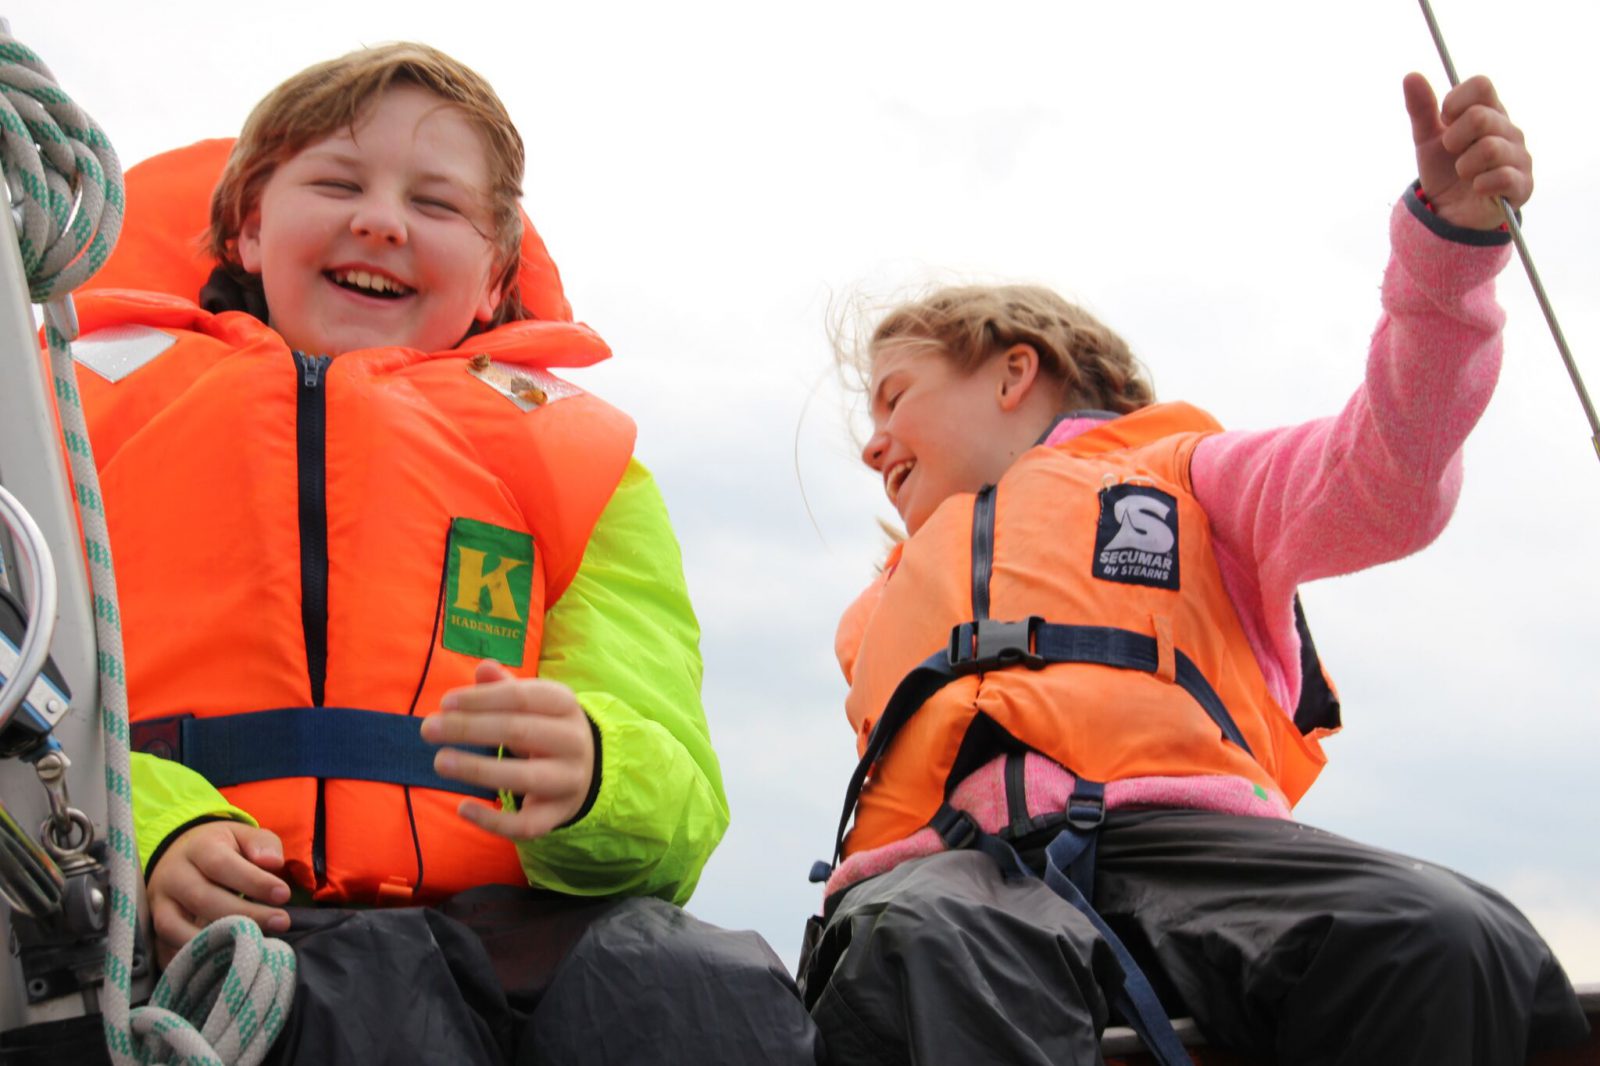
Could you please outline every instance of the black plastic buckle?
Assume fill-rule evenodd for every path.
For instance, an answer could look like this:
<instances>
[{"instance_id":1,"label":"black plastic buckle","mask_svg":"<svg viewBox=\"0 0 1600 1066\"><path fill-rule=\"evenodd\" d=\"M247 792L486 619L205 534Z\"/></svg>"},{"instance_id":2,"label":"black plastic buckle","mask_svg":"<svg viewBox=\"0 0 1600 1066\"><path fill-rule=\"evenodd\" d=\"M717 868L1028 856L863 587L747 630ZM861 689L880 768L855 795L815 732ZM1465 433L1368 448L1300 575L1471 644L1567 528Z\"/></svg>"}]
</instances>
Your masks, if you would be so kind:
<instances>
[{"instance_id":1,"label":"black plastic buckle","mask_svg":"<svg viewBox=\"0 0 1600 1066\"><path fill-rule=\"evenodd\" d=\"M1046 660L1035 652L1037 630L1043 623L1042 617L1034 615L1021 620L1006 622L990 619L983 619L957 625L952 630L948 654L949 665L956 674L961 675L1023 665L1036 671L1047 665Z\"/></svg>"},{"instance_id":2,"label":"black plastic buckle","mask_svg":"<svg viewBox=\"0 0 1600 1066\"><path fill-rule=\"evenodd\" d=\"M954 851L964 849L970 846L977 840L980 830L975 820L966 812L944 805L930 821L929 825L940 837L947 849Z\"/></svg>"},{"instance_id":3,"label":"black plastic buckle","mask_svg":"<svg viewBox=\"0 0 1600 1066\"><path fill-rule=\"evenodd\" d=\"M172 761L183 762L182 723L193 718L194 714L180 714L135 722L130 727L131 749Z\"/></svg>"},{"instance_id":4,"label":"black plastic buckle","mask_svg":"<svg viewBox=\"0 0 1600 1066\"><path fill-rule=\"evenodd\" d=\"M1074 793L1068 800L1066 811L1066 820L1069 825L1078 830L1087 831L1097 829L1105 820L1105 802L1103 796L1081 795Z\"/></svg>"}]
</instances>

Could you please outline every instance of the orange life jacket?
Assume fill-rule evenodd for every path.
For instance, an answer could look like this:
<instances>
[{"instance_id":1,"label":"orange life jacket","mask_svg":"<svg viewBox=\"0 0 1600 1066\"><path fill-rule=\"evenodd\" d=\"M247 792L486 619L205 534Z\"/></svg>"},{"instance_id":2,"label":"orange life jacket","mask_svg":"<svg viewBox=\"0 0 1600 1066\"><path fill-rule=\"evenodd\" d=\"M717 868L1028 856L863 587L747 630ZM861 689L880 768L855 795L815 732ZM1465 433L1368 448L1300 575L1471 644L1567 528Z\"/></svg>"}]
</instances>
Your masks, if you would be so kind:
<instances>
[{"instance_id":1,"label":"orange life jacket","mask_svg":"<svg viewBox=\"0 0 1600 1066\"><path fill-rule=\"evenodd\" d=\"M494 656L525 677L537 671L545 612L572 581L592 529L630 459L635 430L627 416L549 373L547 367L591 364L610 355L598 335L572 322L554 270L529 226L523 245L535 265L522 276L525 303L551 312L553 320L513 322L437 354L401 348L356 350L315 366L290 351L275 332L243 312L209 315L191 301L210 268L194 241L226 144L208 142L134 167L128 175L131 226L98 289L78 297L81 362L96 367L96 345L152 345L125 376L78 375L100 473L115 561L134 725L174 716L218 718L280 708L351 709L403 717L430 714L448 689L472 683L476 662ZM283 838L289 878L324 900L434 899L485 882L527 883L513 845L459 818L459 793L373 781L290 776L223 787L225 796ZM175 294L99 289L102 283L168 286ZM487 529L514 546L503 551L472 539ZM306 748L317 750L317 718L307 718Z\"/></svg>"},{"instance_id":2,"label":"orange life jacket","mask_svg":"<svg viewBox=\"0 0 1600 1066\"><path fill-rule=\"evenodd\" d=\"M843 853L852 854L901 840L929 823L954 785L1002 742L1041 752L1085 779L1102 782L1145 776L1234 775L1298 801L1326 761L1319 747L1272 698L1225 587L1213 554L1208 520L1194 497L1189 471L1194 446L1220 426L1187 404L1155 405L1113 420L1055 446L1033 448L1018 459L992 490L950 498L895 552L884 574L846 614L836 643L851 686L846 705L867 773Z\"/></svg>"}]
</instances>

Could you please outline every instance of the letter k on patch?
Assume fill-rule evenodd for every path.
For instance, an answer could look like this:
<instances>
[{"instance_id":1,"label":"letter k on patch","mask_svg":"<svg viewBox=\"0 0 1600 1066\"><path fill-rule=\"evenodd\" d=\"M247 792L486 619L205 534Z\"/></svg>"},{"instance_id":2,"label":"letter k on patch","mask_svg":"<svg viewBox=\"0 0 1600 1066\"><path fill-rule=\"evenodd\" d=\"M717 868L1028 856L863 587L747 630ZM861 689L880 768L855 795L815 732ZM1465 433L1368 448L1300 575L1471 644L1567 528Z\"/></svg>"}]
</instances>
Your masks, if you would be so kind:
<instances>
[{"instance_id":1,"label":"letter k on patch","mask_svg":"<svg viewBox=\"0 0 1600 1066\"><path fill-rule=\"evenodd\" d=\"M515 666L523 662L533 575L534 547L532 535L459 516L452 520L446 556L443 644L446 649Z\"/></svg>"}]
</instances>

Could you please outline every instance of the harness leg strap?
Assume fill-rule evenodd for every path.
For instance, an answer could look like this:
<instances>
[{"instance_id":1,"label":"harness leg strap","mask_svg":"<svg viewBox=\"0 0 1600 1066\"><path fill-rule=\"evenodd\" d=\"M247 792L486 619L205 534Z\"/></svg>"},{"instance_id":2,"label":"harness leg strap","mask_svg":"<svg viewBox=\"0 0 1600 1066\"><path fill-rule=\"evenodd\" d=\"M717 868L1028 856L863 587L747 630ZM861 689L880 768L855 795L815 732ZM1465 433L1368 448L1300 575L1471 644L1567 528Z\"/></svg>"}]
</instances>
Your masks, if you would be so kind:
<instances>
[{"instance_id":1,"label":"harness leg strap","mask_svg":"<svg viewBox=\"0 0 1600 1066\"><path fill-rule=\"evenodd\" d=\"M1076 856L1065 863L1062 868L1086 902L1092 904L1094 897L1094 874L1099 830L1105 819L1105 784L1078 777L1066 807L1067 826L1062 832L1072 834L1079 839Z\"/></svg>"},{"instance_id":2,"label":"harness leg strap","mask_svg":"<svg viewBox=\"0 0 1600 1066\"><path fill-rule=\"evenodd\" d=\"M1110 999L1144 1043L1159 1066L1192 1066L1192 1060L1181 1043L1150 982L1123 943L1093 907L1077 882L1081 881L1092 888L1094 847L1103 815L1103 803L1098 806L1090 823L1091 798L1103 797L1103 786L1082 781L1072 800L1078 800L1080 791L1086 794L1081 827L1070 822L1047 848L1044 883L1086 917L1110 949L1123 972L1122 986ZM1007 881L1019 880L1035 876L1013 847L999 837L982 831L970 816L945 805L930 823L952 849L971 847L991 857Z\"/></svg>"},{"instance_id":3,"label":"harness leg strap","mask_svg":"<svg viewBox=\"0 0 1600 1066\"><path fill-rule=\"evenodd\" d=\"M1151 984L1126 947L1092 906L1067 871L1080 861L1093 844L1097 831L1084 832L1069 828L1062 831L1046 849L1045 884L1073 906L1089 920L1111 949L1124 973L1123 986L1114 999L1115 1004L1161 1066L1190 1066L1192 1060L1182 1045Z\"/></svg>"}]
</instances>

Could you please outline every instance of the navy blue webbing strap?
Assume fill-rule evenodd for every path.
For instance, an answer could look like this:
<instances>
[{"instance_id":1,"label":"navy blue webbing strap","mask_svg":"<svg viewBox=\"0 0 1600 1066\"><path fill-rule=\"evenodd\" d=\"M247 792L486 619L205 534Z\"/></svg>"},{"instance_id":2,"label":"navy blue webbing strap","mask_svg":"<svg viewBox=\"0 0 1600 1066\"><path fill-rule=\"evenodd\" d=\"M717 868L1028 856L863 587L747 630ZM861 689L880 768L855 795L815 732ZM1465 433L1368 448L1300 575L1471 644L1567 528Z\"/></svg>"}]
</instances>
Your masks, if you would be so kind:
<instances>
[{"instance_id":1,"label":"navy blue webbing strap","mask_svg":"<svg viewBox=\"0 0 1600 1066\"><path fill-rule=\"evenodd\" d=\"M1098 835L1097 831L1084 832L1068 827L1046 849L1045 884L1087 918L1113 952L1124 973L1122 988L1113 1001L1128 1023L1136 1032L1160 1066L1190 1066L1192 1059L1182 1045L1151 984L1126 947L1084 896L1074 879L1064 872L1077 864L1086 849L1091 848Z\"/></svg>"},{"instance_id":2,"label":"navy blue webbing strap","mask_svg":"<svg viewBox=\"0 0 1600 1066\"><path fill-rule=\"evenodd\" d=\"M299 777L372 781L432 789L492 799L496 792L439 776L433 769L433 759L439 748L420 738L420 717L341 707L291 707L205 718L187 716L141 721L132 726L134 748L174 759L201 774L217 788L257 781ZM493 756L496 749L461 746L462 750Z\"/></svg>"},{"instance_id":3,"label":"navy blue webbing strap","mask_svg":"<svg viewBox=\"0 0 1600 1066\"><path fill-rule=\"evenodd\" d=\"M1063 868L1085 901L1091 903L1094 897L1094 872L1099 828L1105 819L1105 784L1087 780L1079 776L1076 780L1074 789L1068 800L1066 809L1067 825L1063 832L1078 835L1086 841L1079 849L1078 855Z\"/></svg>"},{"instance_id":4,"label":"navy blue webbing strap","mask_svg":"<svg viewBox=\"0 0 1600 1066\"><path fill-rule=\"evenodd\" d=\"M1121 987L1109 998L1160 1066L1191 1066L1192 1060L1182 1045L1149 980L1126 947L1079 889L1079 878L1093 882L1092 855L1099 828L1098 820L1091 828L1075 827L1070 823L1047 847L1044 884L1086 917L1113 954L1123 974ZM969 815L944 805L932 824L951 848L972 847L993 859L1005 881L1016 881L1035 876L1011 844L978 828Z\"/></svg>"},{"instance_id":5,"label":"navy blue webbing strap","mask_svg":"<svg viewBox=\"0 0 1600 1066\"><path fill-rule=\"evenodd\" d=\"M841 855L843 841L868 772L887 748L889 742L925 701L959 675L951 666L947 652L941 651L931 656L904 677L889 700L884 712L870 733L867 746L847 786L845 802L838 828L831 862L836 863Z\"/></svg>"},{"instance_id":6,"label":"navy blue webbing strap","mask_svg":"<svg viewBox=\"0 0 1600 1066\"><path fill-rule=\"evenodd\" d=\"M989 617L990 588L995 548L995 524L997 487L991 484L984 487L975 497L971 541L971 595L972 617L981 621Z\"/></svg>"},{"instance_id":7,"label":"navy blue webbing strap","mask_svg":"<svg viewBox=\"0 0 1600 1066\"><path fill-rule=\"evenodd\" d=\"M930 656L905 676L894 691L869 736L868 743L848 785L831 861L838 862L850 820L871 767L881 758L896 735L929 698L959 676L1022 665L1034 670L1056 663L1098 664L1153 673L1159 668L1159 647L1155 637L1117 628L1053 624L1036 617L1009 622L984 619L955 626L949 647ZM1191 695L1228 740L1248 754L1254 754L1219 696L1187 654L1174 650L1175 684Z\"/></svg>"},{"instance_id":8,"label":"navy blue webbing strap","mask_svg":"<svg viewBox=\"0 0 1600 1066\"><path fill-rule=\"evenodd\" d=\"M1114 666L1154 673L1159 667L1159 646L1155 637L1117 628L1042 624L1035 628L1034 653L1046 663L1078 662ZM1174 650L1175 672L1174 683L1191 695L1218 727L1224 737L1249 754L1253 752L1221 700L1194 662L1184 652Z\"/></svg>"}]
</instances>

